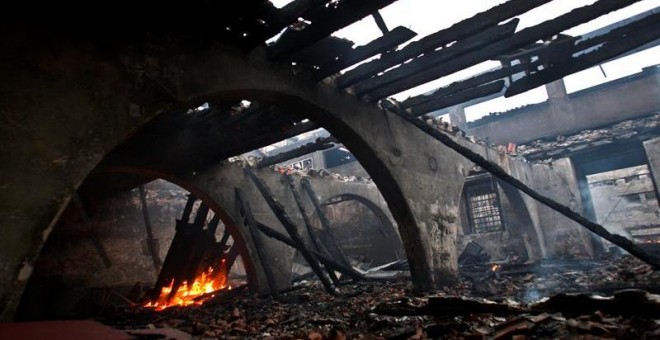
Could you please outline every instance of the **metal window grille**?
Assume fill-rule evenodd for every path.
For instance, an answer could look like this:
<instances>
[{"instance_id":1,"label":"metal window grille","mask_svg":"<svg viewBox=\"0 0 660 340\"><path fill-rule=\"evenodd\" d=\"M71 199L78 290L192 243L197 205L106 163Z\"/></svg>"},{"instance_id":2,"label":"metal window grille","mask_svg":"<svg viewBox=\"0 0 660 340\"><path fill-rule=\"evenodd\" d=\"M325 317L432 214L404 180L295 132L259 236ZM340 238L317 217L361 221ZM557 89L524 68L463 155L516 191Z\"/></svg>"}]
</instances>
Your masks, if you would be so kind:
<instances>
[{"instance_id":1,"label":"metal window grille","mask_svg":"<svg viewBox=\"0 0 660 340\"><path fill-rule=\"evenodd\" d=\"M468 205L471 225L473 233L484 233L500 231L504 230L504 226L502 218L501 208L497 192L487 187L485 188L483 186L479 190L475 190L469 193L468 200Z\"/></svg>"}]
</instances>

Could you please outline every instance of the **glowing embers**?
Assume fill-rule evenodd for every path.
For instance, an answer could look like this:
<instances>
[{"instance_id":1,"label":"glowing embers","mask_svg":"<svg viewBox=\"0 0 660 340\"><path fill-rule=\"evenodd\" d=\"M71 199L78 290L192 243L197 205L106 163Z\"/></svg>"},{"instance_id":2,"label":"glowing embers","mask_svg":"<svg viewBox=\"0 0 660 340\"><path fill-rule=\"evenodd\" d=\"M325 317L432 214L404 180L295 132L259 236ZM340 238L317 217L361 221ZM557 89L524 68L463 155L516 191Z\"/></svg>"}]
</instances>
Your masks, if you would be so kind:
<instances>
[{"instance_id":1,"label":"glowing embers","mask_svg":"<svg viewBox=\"0 0 660 340\"><path fill-rule=\"evenodd\" d=\"M231 290L231 286L227 284L227 277L223 269L225 260L223 259L223 264L219 270L215 270L210 266L207 271L202 273L189 285L187 281L183 281L181 285L173 293L174 278L168 286L162 288L158 298L154 301L148 302L145 307L154 309L160 311L173 306L181 306L200 305L210 298L216 296L212 293L225 289Z\"/></svg>"}]
</instances>

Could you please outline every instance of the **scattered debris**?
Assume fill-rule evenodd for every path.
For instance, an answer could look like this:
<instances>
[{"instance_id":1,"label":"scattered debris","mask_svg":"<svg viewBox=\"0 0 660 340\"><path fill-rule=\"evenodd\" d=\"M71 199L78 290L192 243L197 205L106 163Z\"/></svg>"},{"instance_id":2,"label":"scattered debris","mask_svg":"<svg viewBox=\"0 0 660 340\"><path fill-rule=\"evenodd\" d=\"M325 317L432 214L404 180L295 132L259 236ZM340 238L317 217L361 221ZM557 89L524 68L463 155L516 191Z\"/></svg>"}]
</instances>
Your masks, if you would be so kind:
<instances>
[{"instance_id":1,"label":"scattered debris","mask_svg":"<svg viewBox=\"0 0 660 340\"><path fill-rule=\"evenodd\" d=\"M557 262L518 265L502 264L499 277L485 274L483 280L491 283L491 297L487 299L474 290L472 281L466 277L458 287L422 295L414 293L408 279L352 283L342 286L343 295L338 298L325 292L318 281L303 281L295 289L280 293L279 298L260 297L245 290L237 291L230 299L210 300L204 306L175 307L159 312L137 306L108 312L99 320L121 330L173 328L199 338L330 339L364 338L375 339L418 339L435 338L458 339L595 338L657 338L660 334L660 296L648 291L659 292L660 273L651 270L650 266L630 256L624 256L617 260ZM648 290L632 289L645 285ZM484 270L490 272L490 266L485 265Z\"/></svg>"}]
</instances>

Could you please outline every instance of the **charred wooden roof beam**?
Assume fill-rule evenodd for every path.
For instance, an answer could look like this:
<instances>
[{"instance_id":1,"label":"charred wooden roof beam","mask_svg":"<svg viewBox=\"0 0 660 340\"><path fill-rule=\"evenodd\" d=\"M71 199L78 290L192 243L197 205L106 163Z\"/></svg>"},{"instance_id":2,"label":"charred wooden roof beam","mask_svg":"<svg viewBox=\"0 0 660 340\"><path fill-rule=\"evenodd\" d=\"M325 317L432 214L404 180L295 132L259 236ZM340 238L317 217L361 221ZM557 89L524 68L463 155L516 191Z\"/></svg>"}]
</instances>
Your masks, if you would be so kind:
<instances>
[{"instance_id":1,"label":"charred wooden roof beam","mask_svg":"<svg viewBox=\"0 0 660 340\"><path fill-rule=\"evenodd\" d=\"M553 0L510 0L510 1L492 8L437 32L411 43L393 54L364 64L345 74L337 80L336 85L340 88L345 88L385 70L391 67L416 57L426 52L434 50L447 44L476 34L503 21L552 1Z\"/></svg>"},{"instance_id":2,"label":"charred wooden roof beam","mask_svg":"<svg viewBox=\"0 0 660 340\"><path fill-rule=\"evenodd\" d=\"M371 91L402 79L422 73L426 70L434 66L450 60L511 36L514 32L520 19L514 19L509 22L504 24L488 28L483 32L459 41L455 44L446 48L426 54L408 63L406 63L378 77L373 77L355 85L352 90L356 95L360 96L366 94L365 99L372 101L383 98L383 97L371 95Z\"/></svg>"},{"instance_id":3,"label":"charred wooden roof beam","mask_svg":"<svg viewBox=\"0 0 660 340\"><path fill-rule=\"evenodd\" d=\"M411 114L415 116L420 116L426 113L463 103L474 99L488 96L502 91L505 84L504 80L500 80L473 88L469 89L449 95L438 96L435 98L427 102L406 110Z\"/></svg>"},{"instance_id":4,"label":"charred wooden roof beam","mask_svg":"<svg viewBox=\"0 0 660 340\"><path fill-rule=\"evenodd\" d=\"M565 30L589 21L611 12L628 6L641 0L600 0L594 4L578 8L556 18L525 29L504 40L496 42L460 57L426 70L422 73L411 76L369 93L372 98L382 98L414 87L467 68L505 53L526 46L539 40L551 37Z\"/></svg>"},{"instance_id":5,"label":"charred wooden roof beam","mask_svg":"<svg viewBox=\"0 0 660 340\"><path fill-rule=\"evenodd\" d=\"M312 21L309 25L300 30L289 30L285 32L275 44L269 47L268 51L271 58L275 59L279 59L316 42L328 36L334 32L357 21L386 6L397 0L343 0L336 6L327 6L321 10L317 14L305 19Z\"/></svg>"},{"instance_id":6,"label":"charred wooden roof beam","mask_svg":"<svg viewBox=\"0 0 660 340\"><path fill-rule=\"evenodd\" d=\"M348 53L342 56L337 60L325 65L321 65L319 70L315 73L314 78L320 80L351 66L359 62L376 55L390 50L402 43L411 39L416 36L416 33L405 27L399 26L380 37L372 41L365 45L357 47Z\"/></svg>"}]
</instances>

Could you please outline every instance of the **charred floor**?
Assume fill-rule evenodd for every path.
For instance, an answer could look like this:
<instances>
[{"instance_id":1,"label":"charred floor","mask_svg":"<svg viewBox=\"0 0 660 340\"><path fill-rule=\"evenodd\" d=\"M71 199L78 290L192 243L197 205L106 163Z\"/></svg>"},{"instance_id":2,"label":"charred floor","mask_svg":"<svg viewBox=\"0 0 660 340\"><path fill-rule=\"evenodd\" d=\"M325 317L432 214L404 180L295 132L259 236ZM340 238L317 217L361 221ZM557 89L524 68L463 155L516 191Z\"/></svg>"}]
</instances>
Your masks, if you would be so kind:
<instances>
[{"instance_id":1,"label":"charred floor","mask_svg":"<svg viewBox=\"0 0 660 340\"><path fill-rule=\"evenodd\" d=\"M128 4L132 13L118 12L121 24L91 15L73 17L65 4L43 19L20 7L0 27L0 73L6 75L0 91L0 233L0 337L11 339L358 339L660 339L660 64L641 64L627 75L608 77L609 64L658 50L660 7L650 5L651 0L598 0L547 14L553 0L506 0L428 33L387 23L401 19L393 7L407 0L271 1L254 0L231 6L221 1ZM368 22L378 29L375 38L359 45L339 33ZM534 91L545 99L501 112L497 104ZM575 89L574 80L598 69L603 75L601 83ZM603 18L616 18L588 32L577 28ZM530 24L529 13L542 13L540 21ZM106 5L110 15L124 2Z\"/></svg>"}]
</instances>

